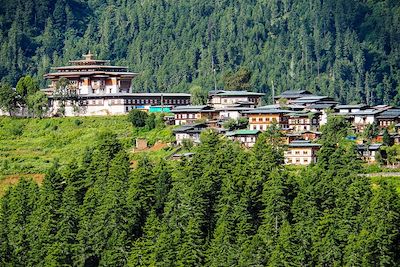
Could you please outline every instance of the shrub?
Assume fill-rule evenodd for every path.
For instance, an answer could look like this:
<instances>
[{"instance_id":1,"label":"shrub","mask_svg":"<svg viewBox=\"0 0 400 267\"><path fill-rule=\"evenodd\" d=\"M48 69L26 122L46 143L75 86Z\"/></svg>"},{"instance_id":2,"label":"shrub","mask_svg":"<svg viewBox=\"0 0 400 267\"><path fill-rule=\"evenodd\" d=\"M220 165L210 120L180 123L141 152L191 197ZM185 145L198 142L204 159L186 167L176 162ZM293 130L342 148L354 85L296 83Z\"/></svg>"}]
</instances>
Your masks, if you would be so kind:
<instances>
[{"instance_id":1,"label":"shrub","mask_svg":"<svg viewBox=\"0 0 400 267\"><path fill-rule=\"evenodd\" d=\"M148 116L146 112L140 110L134 109L132 109L128 114L128 121L131 122L134 127L144 127L146 124L146 120Z\"/></svg>"},{"instance_id":2,"label":"shrub","mask_svg":"<svg viewBox=\"0 0 400 267\"><path fill-rule=\"evenodd\" d=\"M76 120L75 118L74 123L76 126L80 126L83 122L81 120L77 119Z\"/></svg>"}]
</instances>

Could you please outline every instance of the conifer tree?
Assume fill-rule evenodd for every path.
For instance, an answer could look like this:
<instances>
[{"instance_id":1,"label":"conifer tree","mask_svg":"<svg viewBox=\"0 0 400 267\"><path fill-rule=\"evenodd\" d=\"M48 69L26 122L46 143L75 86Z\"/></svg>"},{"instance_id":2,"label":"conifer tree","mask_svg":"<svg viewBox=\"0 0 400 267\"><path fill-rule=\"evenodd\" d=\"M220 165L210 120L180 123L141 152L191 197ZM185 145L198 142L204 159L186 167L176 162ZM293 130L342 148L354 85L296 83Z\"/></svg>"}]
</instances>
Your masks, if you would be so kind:
<instances>
[{"instance_id":1,"label":"conifer tree","mask_svg":"<svg viewBox=\"0 0 400 267\"><path fill-rule=\"evenodd\" d=\"M48 171L44 179L43 185L42 185L40 198L38 202L38 207L30 217L30 221L28 227L29 231L28 240L31 245L28 264L37 265L46 264L46 257L51 251L50 249L53 243L57 241L56 236L57 232L59 229L59 221L61 216L60 209L62 202L62 198L66 184L64 179L59 171L59 165L57 160Z\"/></svg>"},{"instance_id":2,"label":"conifer tree","mask_svg":"<svg viewBox=\"0 0 400 267\"><path fill-rule=\"evenodd\" d=\"M33 245L28 241L29 231L28 227L29 218L35 210L37 208L39 196L39 190L37 184L32 181L22 178L15 187L8 189L8 192L2 197L1 201L0 218L1 222L0 229L0 249L1 257L0 264L6 266L21 266L28 265L30 258L29 252Z\"/></svg>"}]
</instances>

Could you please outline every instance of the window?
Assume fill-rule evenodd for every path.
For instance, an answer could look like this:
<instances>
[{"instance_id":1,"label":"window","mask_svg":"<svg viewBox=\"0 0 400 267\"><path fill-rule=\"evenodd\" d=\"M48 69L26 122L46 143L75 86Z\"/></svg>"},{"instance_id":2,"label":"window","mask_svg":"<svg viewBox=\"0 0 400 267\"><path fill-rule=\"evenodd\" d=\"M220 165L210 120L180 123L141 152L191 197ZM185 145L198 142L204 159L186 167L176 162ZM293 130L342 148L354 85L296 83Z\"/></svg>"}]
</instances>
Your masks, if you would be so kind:
<instances>
[{"instance_id":1,"label":"window","mask_svg":"<svg viewBox=\"0 0 400 267\"><path fill-rule=\"evenodd\" d=\"M254 124L253 126L253 130L256 130L256 126Z\"/></svg>"},{"instance_id":2,"label":"window","mask_svg":"<svg viewBox=\"0 0 400 267\"><path fill-rule=\"evenodd\" d=\"M256 122L256 118L252 118L252 122Z\"/></svg>"},{"instance_id":3,"label":"window","mask_svg":"<svg viewBox=\"0 0 400 267\"><path fill-rule=\"evenodd\" d=\"M307 155L308 153L308 151L303 151L303 155Z\"/></svg>"},{"instance_id":4,"label":"window","mask_svg":"<svg viewBox=\"0 0 400 267\"><path fill-rule=\"evenodd\" d=\"M298 155L300 154L300 151L295 151L295 154Z\"/></svg>"},{"instance_id":5,"label":"window","mask_svg":"<svg viewBox=\"0 0 400 267\"><path fill-rule=\"evenodd\" d=\"M300 159L296 159L296 163L300 163Z\"/></svg>"},{"instance_id":6,"label":"window","mask_svg":"<svg viewBox=\"0 0 400 267\"><path fill-rule=\"evenodd\" d=\"M290 155L292 154L292 151L287 151L287 154Z\"/></svg>"},{"instance_id":7,"label":"window","mask_svg":"<svg viewBox=\"0 0 400 267\"><path fill-rule=\"evenodd\" d=\"M263 118L259 118L258 121L261 122L263 121Z\"/></svg>"},{"instance_id":8,"label":"window","mask_svg":"<svg viewBox=\"0 0 400 267\"><path fill-rule=\"evenodd\" d=\"M305 163L308 163L308 159L304 158L306 159L303 159L304 164Z\"/></svg>"}]
</instances>

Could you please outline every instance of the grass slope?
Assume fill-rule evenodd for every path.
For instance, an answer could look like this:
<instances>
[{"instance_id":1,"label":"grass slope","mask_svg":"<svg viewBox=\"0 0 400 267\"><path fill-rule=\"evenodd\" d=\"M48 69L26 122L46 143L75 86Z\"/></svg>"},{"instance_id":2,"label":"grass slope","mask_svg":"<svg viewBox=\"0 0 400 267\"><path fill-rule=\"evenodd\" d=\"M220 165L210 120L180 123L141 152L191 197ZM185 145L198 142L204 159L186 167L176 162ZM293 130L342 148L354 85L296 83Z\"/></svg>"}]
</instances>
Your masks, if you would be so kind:
<instances>
[{"instance_id":1,"label":"grass slope","mask_svg":"<svg viewBox=\"0 0 400 267\"><path fill-rule=\"evenodd\" d=\"M117 134L120 141L128 151L133 146L135 138L140 137L146 138L151 146L157 141L169 142L173 140L171 127L148 131L144 129L136 129L126 120L126 116L109 116L106 117L53 118L39 119L16 119L5 117L0 117L0 180L10 175L37 174L43 173L52 163L58 157L60 164L65 164L81 156L86 147L92 146L96 141L96 137L100 131L110 130Z\"/></svg>"}]
</instances>

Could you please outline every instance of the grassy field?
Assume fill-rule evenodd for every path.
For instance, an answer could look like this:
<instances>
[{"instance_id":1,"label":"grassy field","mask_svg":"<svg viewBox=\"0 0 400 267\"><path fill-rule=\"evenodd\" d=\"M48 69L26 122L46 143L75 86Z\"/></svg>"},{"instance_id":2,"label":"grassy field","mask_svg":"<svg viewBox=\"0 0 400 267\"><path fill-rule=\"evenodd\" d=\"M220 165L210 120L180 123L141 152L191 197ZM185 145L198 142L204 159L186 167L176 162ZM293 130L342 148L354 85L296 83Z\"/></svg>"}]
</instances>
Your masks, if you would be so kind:
<instances>
[{"instance_id":1,"label":"grassy field","mask_svg":"<svg viewBox=\"0 0 400 267\"><path fill-rule=\"evenodd\" d=\"M57 158L61 164L65 164L75 159L80 158L86 147L94 145L96 141L96 137L101 131L110 130L117 134L120 141L129 152L133 148L136 137L146 138L150 146L159 141L166 143L173 141L172 128L170 127L148 131L144 129L136 129L126 120L126 116L109 116L107 117L52 118L40 119L14 119L6 117L0 117L0 180L10 180L14 181L15 176L29 175L32 177L40 177L52 163ZM170 148L162 148L160 152L154 154L162 156L167 155ZM137 158L137 155L132 155L133 159Z\"/></svg>"}]
</instances>

